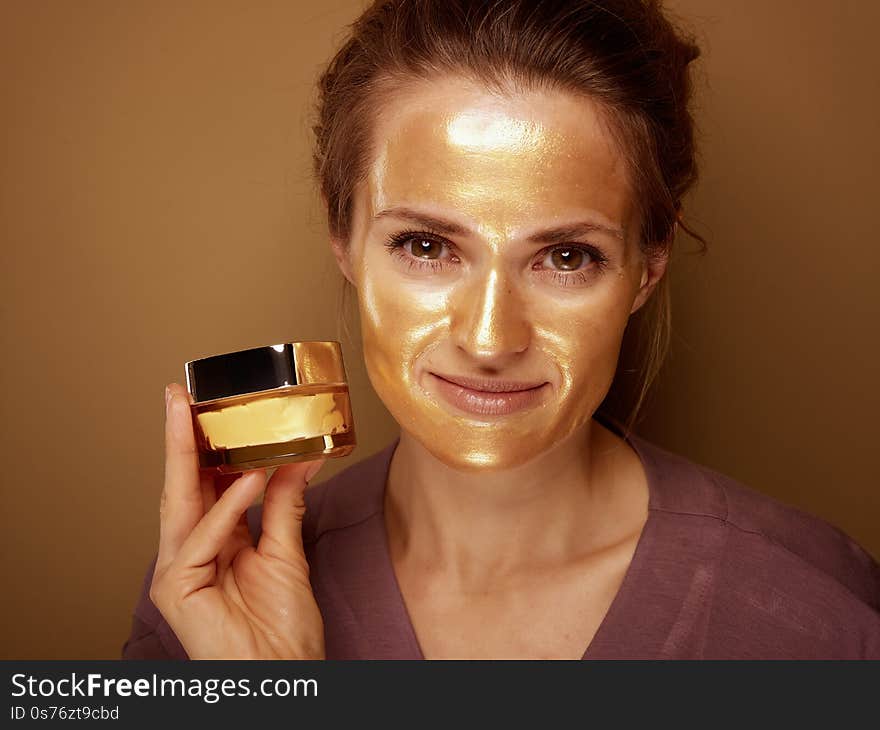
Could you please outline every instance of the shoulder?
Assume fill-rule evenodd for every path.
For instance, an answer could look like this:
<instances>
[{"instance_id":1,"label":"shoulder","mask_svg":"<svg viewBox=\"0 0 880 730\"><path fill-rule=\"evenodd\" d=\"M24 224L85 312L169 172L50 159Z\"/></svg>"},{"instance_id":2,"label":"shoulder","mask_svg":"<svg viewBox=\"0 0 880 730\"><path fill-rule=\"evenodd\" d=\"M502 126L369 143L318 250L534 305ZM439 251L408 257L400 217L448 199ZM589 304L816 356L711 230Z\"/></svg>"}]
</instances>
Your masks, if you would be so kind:
<instances>
[{"instance_id":1,"label":"shoulder","mask_svg":"<svg viewBox=\"0 0 880 730\"><path fill-rule=\"evenodd\" d=\"M397 443L396 438L392 443L380 450L348 466L322 482L307 488L305 494L306 510L303 523L303 540L306 545L316 542L325 534L358 525L381 513L385 482L390 461ZM251 533L255 538L259 537L262 514L262 505L255 505L248 510L248 520Z\"/></svg>"},{"instance_id":2,"label":"shoulder","mask_svg":"<svg viewBox=\"0 0 880 730\"><path fill-rule=\"evenodd\" d=\"M634 445L643 459L654 489L652 508L698 530L711 521L725 531L725 551L728 564L743 563L739 568L754 571L765 570L776 579L801 586L806 592L821 585L823 591L837 594L842 601L854 599L880 612L880 565L855 541L837 527L822 519L743 484L729 476L636 438Z\"/></svg>"}]
</instances>

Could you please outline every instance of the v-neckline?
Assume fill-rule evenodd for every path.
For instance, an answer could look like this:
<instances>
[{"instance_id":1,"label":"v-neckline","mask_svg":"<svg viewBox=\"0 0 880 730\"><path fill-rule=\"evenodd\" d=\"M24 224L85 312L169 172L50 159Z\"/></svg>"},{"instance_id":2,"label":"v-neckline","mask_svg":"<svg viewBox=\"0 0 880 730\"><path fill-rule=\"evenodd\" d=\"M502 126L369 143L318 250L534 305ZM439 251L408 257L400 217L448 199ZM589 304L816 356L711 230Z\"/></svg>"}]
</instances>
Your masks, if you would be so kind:
<instances>
[{"instance_id":1,"label":"v-neckline","mask_svg":"<svg viewBox=\"0 0 880 730\"><path fill-rule=\"evenodd\" d=\"M607 650L615 645L614 636L622 636L630 626L623 624L621 616L637 613L638 598L635 589L644 570L654 539L658 493L658 478L639 438L633 434L627 435L618 433L633 449L639 458L645 474L648 493L648 516L643 526L632 557L614 597L597 629L581 657L581 661L611 657ZM384 503L391 460L399 442L399 436L388 448L384 471L380 474L378 519L377 524L381 545L379 558L383 563L384 572L390 576L388 601L393 610L402 620L409 658L420 660L425 660L410 614L401 590L391 557L384 510Z\"/></svg>"}]
</instances>

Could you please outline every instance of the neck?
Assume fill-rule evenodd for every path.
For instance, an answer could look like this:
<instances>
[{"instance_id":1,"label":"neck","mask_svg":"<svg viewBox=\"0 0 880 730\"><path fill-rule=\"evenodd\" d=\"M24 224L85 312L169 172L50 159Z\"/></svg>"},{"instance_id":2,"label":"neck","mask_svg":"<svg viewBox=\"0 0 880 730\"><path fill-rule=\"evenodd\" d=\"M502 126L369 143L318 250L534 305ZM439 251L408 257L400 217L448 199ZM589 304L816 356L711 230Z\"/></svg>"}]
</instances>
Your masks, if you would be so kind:
<instances>
[{"instance_id":1,"label":"neck","mask_svg":"<svg viewBox=\"0 0 880 730\"><path fill-rule=\"evenodd\" d=\"M647 487L639 458L627 443L593 420L585 428L527 463L511 470L464 474L441 463L405 430L391 460L385 494L385 512L389 543L394 562L444 574L461 586L486 586L524 570L551 569L594 552L631 534L634 514L640 526L647 514Z\"/></svg>"}]
</instances>

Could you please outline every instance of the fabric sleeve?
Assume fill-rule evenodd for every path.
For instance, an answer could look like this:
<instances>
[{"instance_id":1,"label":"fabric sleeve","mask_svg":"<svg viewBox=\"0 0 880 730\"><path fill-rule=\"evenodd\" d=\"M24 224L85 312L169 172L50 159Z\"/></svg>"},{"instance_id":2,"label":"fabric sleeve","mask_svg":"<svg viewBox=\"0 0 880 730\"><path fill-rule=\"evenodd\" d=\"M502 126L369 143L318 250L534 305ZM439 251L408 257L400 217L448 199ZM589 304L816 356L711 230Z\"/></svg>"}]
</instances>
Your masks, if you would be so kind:
<instances>
[{"instance_id":1,"label":"fabric sleeve","mask_svg":"<svg viewBox=\"0 0 880 730\"><path fill-rule=\"evenodd\" d=\"M147 570L133 613L131 631L122 648L122 659L139 660L172 659L185 660L189 658L173 631L150 598L149 593L156 562L155 557Z\"/></svg>"}]
</instances>

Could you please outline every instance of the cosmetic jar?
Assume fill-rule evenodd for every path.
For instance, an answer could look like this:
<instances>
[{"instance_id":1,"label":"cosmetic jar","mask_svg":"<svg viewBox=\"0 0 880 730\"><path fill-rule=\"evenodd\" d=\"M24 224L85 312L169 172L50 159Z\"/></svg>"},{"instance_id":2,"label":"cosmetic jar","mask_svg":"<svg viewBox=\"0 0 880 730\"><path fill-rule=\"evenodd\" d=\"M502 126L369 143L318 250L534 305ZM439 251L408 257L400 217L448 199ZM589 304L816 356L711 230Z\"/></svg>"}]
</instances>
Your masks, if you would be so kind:
<instances>
[{"instance_id":1,"label":"cosmetic jar","mask_svg":"<svg viewBox=\"0 0 880 730\"><path fill-rule=\"evenodd\" d=\"M191 409L200 467L229 473L327 457L341 457L352 453L356 443L348 389L340 345L337 341L303 341L260 347L188 361L185 365L187 390L193 398Z\"/></svg>"}]
</instances>

